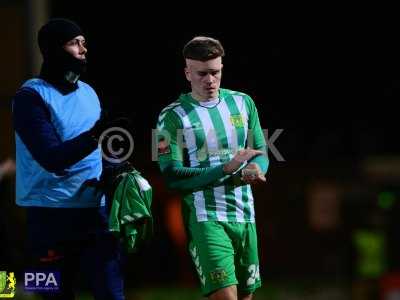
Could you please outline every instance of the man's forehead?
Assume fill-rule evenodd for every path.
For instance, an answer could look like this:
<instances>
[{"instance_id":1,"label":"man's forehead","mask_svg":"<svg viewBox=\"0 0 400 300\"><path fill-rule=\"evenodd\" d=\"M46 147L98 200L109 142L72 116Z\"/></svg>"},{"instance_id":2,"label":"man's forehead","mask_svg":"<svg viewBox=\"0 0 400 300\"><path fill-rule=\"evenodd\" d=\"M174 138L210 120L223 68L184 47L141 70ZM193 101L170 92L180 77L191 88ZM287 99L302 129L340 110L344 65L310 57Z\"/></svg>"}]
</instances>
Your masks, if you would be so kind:
<instances>
[{"instance_id":1,"label":"man's forehead","mask_svg":"<svg viewBox=\"0 0 400 300\"><path fill-rule=\"evenodd\" d=\"M222 65L221 60L222 62L221 57L219 57L214 59L206 61L201 61L189 59L186 59L186 65L191 68L197 69L208 70L217 70L221 69Z\"/></svg>"}]
</instances>

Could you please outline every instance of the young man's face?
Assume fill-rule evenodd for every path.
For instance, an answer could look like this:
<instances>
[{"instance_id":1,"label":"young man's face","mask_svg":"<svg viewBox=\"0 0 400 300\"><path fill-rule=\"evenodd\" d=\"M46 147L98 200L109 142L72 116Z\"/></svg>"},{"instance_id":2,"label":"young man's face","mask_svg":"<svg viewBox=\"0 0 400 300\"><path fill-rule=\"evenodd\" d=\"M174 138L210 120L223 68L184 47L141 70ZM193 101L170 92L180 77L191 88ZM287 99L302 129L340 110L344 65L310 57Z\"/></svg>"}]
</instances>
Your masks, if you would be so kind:
<instances>
[{"instance_id":1,"label":"young man's face","mask_svg":"<svg viewBox=\"0 0 400 300\"><path fill-rule=\"evenodd\" d=\"M87 51L85 38L81 35L80 35L67 42L63 47L65 51L66 51L76 58L80 60L82 60L86 59L85 55Z\"/></svg>"},{"instance_id":2,"label":"young man's face","mask_svg":"<svg viewBox=\"0 0 400 300\"><path fill-rule=\"evenodd\" d=\"M218 97L218 92L220 85L223 65L221 56L204 62L190 59L186 59L186 63L185 74L187 79L191 84L192 92L192 96L197 100L202 101Z\"/></svg>"}]
</instances>

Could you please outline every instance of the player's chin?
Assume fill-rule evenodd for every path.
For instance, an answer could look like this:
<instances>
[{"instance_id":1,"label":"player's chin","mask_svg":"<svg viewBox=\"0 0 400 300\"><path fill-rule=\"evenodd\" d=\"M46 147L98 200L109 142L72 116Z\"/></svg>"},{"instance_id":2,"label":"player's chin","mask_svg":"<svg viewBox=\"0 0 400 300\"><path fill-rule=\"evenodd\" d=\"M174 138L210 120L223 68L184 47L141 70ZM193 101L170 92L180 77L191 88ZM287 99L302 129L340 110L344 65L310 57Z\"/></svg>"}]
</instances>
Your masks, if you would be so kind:
<instances>
[{"instance_id":1,"label":"player's chin","mask_svg":"<svg viewBox=\"0 0 400 300\"><path fill-rule=\"evenodd\" d=\"M205 92L207 94L208 98L214 98L216 97L218 93L217 92L218 90L213 88L211 89L206 89Z\"/></svg>"}]
</instances>

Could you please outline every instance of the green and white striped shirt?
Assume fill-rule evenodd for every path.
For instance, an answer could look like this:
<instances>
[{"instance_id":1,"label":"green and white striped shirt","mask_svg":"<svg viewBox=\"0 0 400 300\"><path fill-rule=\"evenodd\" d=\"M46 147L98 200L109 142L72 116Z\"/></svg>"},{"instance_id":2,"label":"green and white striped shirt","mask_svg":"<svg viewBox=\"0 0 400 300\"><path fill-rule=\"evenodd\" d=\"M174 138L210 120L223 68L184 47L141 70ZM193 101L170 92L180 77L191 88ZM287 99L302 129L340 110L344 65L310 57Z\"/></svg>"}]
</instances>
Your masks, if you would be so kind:
<instances>
[{"instance_id":1,"label":"green and white striped shirt","mask_svg":"<svg viewBox=\"0 0 400 300\"><path fill-rule=\"evenodd\" d=\"M203 168L219 166L229 161L238 150L248 147L259 149L266 146L256 107L252 99L246 94L225 89L219 89L219 99L214 101L200 102L192 98L190 93L181 95L178 100L169 105L161 111L158 122L159 141L163 140L164 146L158 157L160 165L171 161L182 161L184 166L194 168ZM234 185L231 181L223 180L232 175L227 175L210 185L204 186L200 189L192 190L184 194L184 203L189 206L190 212L194 213L198 222L209 221L254 222L255 218L253 197L250 185Z\"/></svg>"}]
</instances>

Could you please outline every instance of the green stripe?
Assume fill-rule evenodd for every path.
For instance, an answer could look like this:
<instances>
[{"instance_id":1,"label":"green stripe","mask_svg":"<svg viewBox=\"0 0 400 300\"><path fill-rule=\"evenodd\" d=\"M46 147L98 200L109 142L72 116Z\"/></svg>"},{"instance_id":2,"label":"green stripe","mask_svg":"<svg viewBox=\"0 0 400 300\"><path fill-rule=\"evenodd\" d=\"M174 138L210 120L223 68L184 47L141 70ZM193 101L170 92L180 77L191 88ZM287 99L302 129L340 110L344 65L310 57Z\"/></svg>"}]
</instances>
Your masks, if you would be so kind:
<instances>
[{"instance_id":1,"label":"green stripe","mask_svg":"<svg viewBox=\"0 0 400 300\"><path fill-rule=\"evenodd\" d=\"M229 149L229 145L227 135L224 121L217 107L208 110L213 126L217 136L218 144L218 150ZM236 221L236 209L233 204L229 206L229 199L225 198L227 209L227 216L228 220ZM219 154L219 159L221 163L223 163L229 160L229 154L222 154L224 155ZM230 193L228 191L229 187L225 185L225 194L226 196ZM228 118L225 122L230 122L229 116L225 116L225 118ZM235 216L233 220L231 216ZM230 201L232 203L235 201Z\"/></svg>"},{"instance_id":2,"label":"green stripe","mask_svg":"<svg viewBox=\"0 0 400 300\"><path fill-rule=\"evenodd\" d=\"M188 226L189 222L191 221L190 217L194 217L196 220L196 215L192 216L194 215L191 216L191 211L195 212L194 200L194 196L193 193L188 193L190 194L186 194L183 199L185 203L182 204L181 209L182 216L185 227Z\"/></svg>"},{"instance_id":3,"label":"green stripe","mask_svg":"<svg viewBox=\"0 0 400 300\"><path fill-rule=\"evenodd\" d=\"M243 187L242 185L242 192L243 210L244 215L243 217L245 222L251 221L250 220L250 216L251 214L248 199L249 186L248 185L244 185Z\"/></svg>"},{"instance_id":4,"label":"green stripe","mask_svg":"<svg viewBox=\"0 0 400 300\"><path fill-rule=\"evenodd\" d=\"M236 104L235 100L233 99L232 95L230 95L225 98L225 101L232 116L233 115L240 115L241 113L239 109ZM245 129L242 125L242 127L235 127L237 135L238 146L244 148L245 146ZM229 122L231 121L229 120L228 120ZM243 115L242 118L244 117Z\"/></svg>"},{"instance_id":5,"label":"green stripe","mask_svg":"<svg viewBox=\"0 0 400 300\"><path fill-rule=\"evenodd\" d=\"M237 222L236 213L236 203L234 191L234 187L235 186L226 184L225 187L226 192L227 212L227 218L229 222Z\"/></svg>"},{"instance_id":6,"label":"green stripe","mask_svg":"<svg viewBox=\"0 0 400 300\"><path fill-rule=\"evenodd\" d=\"M197 159L199 160L200 166L201 167L210 167L208 151L207 150L206 135L202 127L197 129L193 130L193 132L195 136L196 145L197 149ZM189 121L192 125L196 123L198 124L202 124L202 123L195 109L191 104L185 101L182 102L182 107L188 116L189 120Z\"/></svg>"},{"instance_id":7,"label":"green stripe","mask_svg":"<svg viewBox=\"0 0 400 300\"><path fill-rule=\"evenodd\" d=\"M211 109L207 109L210 116L212 122L213 128L216 133L218 144L218 150L229 149L229 147L226 130L225 127L224 122L220 114L219 110L215 107ZM224 154L226 155L219 155L220 162L222 162L226 161L229 156L229 155Z\"/></svg>"},{"instance_id":8,"label":"green stripe","mask_svg":"<svg viewBox=\"0 0 400 300\"><path fill-rule=\"evenodd\" d=\"M250 219L250 210L248 204L247 186L242 186L242 201L244 206L243 211L244 209L244 219L245 221ZM226 103L231 114L232 115L240 115L241 113L232 95L230 95L225 98ZM245 132L246 128L242 127L235 127L235 128L237 135L237 139L239 148L245 148ZM235 220L236 218L236 210L235 212ZM242 118L244 117L242 114ZM236 207L236 202L235 205Z\"/></svg>"},{"instance_id":9,"label":"green stripe","mask_svg":"<svg viewBox=\"0 0 400 300\"><path fill-rule=\"evenodd\" d=\"M208 188L203 190L204 195L205 199L205 205L207 213L207 216L208 220L215 220L217 219L216 212L216 205L213 188ZM214 209L209 209L212 207Z\"/></svg>"}]
</instances>

